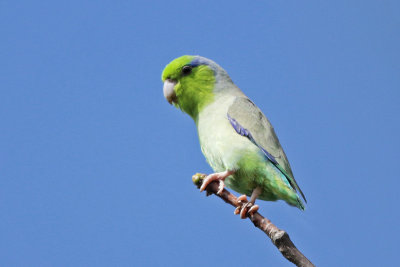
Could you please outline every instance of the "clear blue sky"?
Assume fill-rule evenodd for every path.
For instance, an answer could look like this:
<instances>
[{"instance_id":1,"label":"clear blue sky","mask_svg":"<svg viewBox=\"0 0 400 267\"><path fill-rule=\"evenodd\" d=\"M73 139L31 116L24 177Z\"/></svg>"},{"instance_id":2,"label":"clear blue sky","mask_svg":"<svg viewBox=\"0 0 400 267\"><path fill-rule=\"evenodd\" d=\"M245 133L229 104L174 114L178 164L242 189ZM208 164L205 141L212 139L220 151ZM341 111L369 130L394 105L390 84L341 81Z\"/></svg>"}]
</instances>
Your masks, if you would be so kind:
<instances>
[{"instance_id":1,"label":"clear blue sky","mask_svg":"<svg viewBox=\"0 0 400 267\"><path fill-rule=\"evenodd\" d=\"M233 209L214 196L207 198L192 185L191 174L211 171L200 150L194 124L188 116L170 106L163 97L160 75L165 65L174 58L186 54L197 54L213 59L226 69L234 81L269 117L289 158L296 178L308 199L307 211L302 212L281 202L260 202L260 211L287 232L298 247L318 266L392 266L398 261L400 180L398 172L400 124L400 1L365 1L252 1L244 5L242 1L83 1L0 1L0 8L0 266L205 266L291 266L264 235L250 223L233 215Z\"/></svg>"}]
</instances>

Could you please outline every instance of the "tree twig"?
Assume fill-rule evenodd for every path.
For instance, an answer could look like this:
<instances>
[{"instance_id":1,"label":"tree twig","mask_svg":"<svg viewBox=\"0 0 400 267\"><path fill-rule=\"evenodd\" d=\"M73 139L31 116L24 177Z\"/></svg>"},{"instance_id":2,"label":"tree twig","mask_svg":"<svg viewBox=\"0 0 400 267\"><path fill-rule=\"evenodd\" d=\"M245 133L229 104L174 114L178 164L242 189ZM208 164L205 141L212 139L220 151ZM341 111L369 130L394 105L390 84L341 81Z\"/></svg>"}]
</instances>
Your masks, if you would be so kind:
<instances>
[{"instance_id":1,"label":"tree twig","mask_svg":"<svg viewBox=\"0 0 400 267\"><path fill-rule=\"evenodd\" d=\"M284 231L275 226L270 220L264 217L257 212L252 215L248 218L253 222L254 226L258 228L266 234L270 238L272 242L278 249L285 258L293 263L298 266L305 267L309 267L314 266L296 247L291 240L288 234ZM237 200L236 196L235 196L224 188L223 192L219 195L217 195L219 183L214 181L207 186L207 195L214 194L222 199L227 203L235 207L240 205ZM197 173L198 174L193 175L192 179L195 185L200 188L206 175Z\"/></svg>"}]
</instances>

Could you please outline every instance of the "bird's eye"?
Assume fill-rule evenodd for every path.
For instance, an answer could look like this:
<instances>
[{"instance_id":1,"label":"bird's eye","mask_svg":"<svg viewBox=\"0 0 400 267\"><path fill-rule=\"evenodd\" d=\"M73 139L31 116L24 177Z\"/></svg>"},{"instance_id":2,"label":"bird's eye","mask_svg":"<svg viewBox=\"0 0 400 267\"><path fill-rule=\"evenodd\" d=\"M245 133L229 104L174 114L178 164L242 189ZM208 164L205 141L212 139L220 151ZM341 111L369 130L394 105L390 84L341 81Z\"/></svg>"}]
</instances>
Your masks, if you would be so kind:
<instances>
[{"instance_id":1,"label":"bird's eye","mask_svg":"<svg viewBox=\"0 0 400 267\"><path fill-rule=\"evenodd\" d=\"M185 66L183 66L182 71L183 76L189 75L192 71L192 67L187 65Z\"/></svg>"}]
</instances>

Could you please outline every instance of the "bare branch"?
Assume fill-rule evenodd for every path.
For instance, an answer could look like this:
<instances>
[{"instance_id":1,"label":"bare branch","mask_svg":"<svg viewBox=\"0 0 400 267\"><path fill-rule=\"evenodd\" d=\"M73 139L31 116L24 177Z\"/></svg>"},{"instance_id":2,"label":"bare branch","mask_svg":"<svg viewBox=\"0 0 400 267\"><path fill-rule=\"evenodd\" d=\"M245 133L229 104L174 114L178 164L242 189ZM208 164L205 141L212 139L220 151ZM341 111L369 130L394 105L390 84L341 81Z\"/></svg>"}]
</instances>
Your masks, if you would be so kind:
<instances>
[{"instance_id":1,"label":"bare branch","mask_svg":"<svg viewBox=\"0 0 400 267\"><path fill-rule=\"evenodd\" d=\"M254 226L258 228L266 234L270 238L272 242L278 249L285 258L293 263L298 266L305 267L310 267L314 266L296 247L291 240L288 234L284 231L278 228L268 219L264 217L257 212L252 215L248 218L253 222ZM214 194L222 199L227 203L235 207L240 205L237 200L236 196L235 196L225 189L223 191L220 195L217 194L219 185L217 182L213 182L208 185L207 189L207 195ZM203 179L207 176L204 174L198 174L193 175L192 179L195 185L199 188L203 182Z\"/></svg>"}]
</instances>

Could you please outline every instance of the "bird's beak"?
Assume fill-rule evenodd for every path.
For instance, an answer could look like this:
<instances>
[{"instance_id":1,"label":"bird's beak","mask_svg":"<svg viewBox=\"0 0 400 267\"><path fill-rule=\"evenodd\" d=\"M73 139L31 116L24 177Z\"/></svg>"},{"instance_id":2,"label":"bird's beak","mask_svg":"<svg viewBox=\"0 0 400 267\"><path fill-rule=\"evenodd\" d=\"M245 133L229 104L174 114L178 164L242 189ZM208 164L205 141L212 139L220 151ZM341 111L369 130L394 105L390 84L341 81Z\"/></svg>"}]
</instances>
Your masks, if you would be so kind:
<instances>
[{"instance_id":1,"label":"bird's beak","mask_svg":"<svg viewBox=\"0 0 400 267\"><path fill-rule=\"evenodd\" d=\"M176 81L170 79L166 79L164 82L163 90L164 96L169 103L172 104L173 102L175 103L177 102L176 95L174 90L175 84L176 86Z\"/></svg>"}]
</instances>

